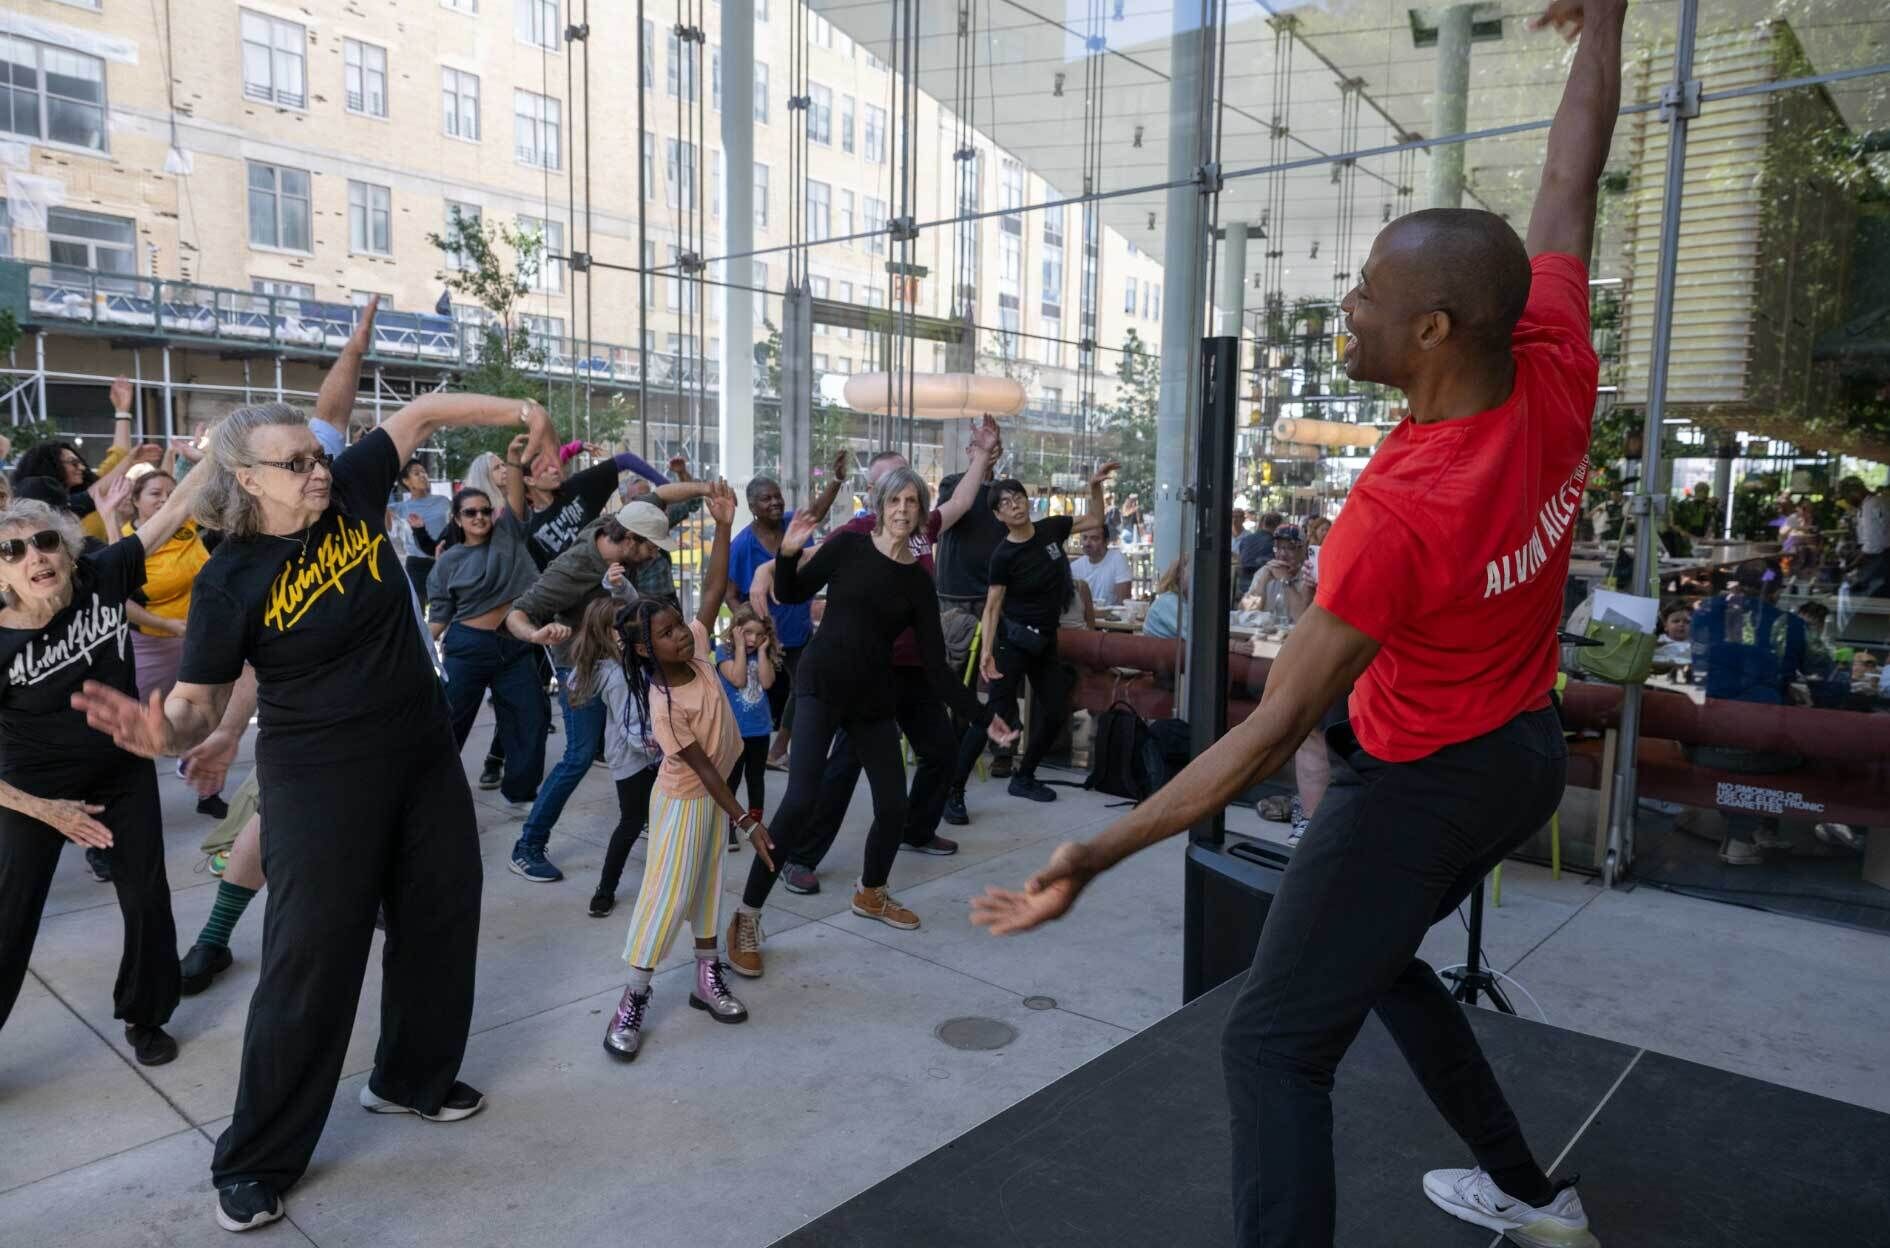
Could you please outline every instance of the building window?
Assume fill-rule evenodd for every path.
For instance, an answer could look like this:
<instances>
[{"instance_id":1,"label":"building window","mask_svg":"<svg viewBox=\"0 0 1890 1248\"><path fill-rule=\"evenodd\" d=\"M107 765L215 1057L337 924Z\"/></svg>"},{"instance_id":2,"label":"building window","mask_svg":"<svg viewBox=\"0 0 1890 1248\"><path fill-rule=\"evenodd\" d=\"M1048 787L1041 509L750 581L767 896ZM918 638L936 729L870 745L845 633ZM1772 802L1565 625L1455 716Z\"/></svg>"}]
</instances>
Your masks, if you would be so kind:
<instances>
[{"instance_id":1,"label":"building window","mask_svg":"<svg viewBox=\"0 0 1890 1248\"><path fill-rule=\"evenodd\" d=\"M656 298L655 287L656 244L646 240L643 246L643 269L642 280L643 286L642 297L646 305L654 304Z\"/></svg>"},{"instance_id":2,"label":"building window","mask_svg":"<svg viewBox=\"0 0 1890 1248\"><path fill-rule=\"evenodd\" d=\"M766 263L759 261L751 261L751 284L753 288L753 314L757 324L765 320L767 313L767 288L769 277L769 271Z\"/></svg>"},{"instance_id":3,"label":"building window","mask_svg":"<svg viewBox=\"0 0 1890 1248\"><path fill-rule=\"evenodd\" d=\"M769 124L770 117L768 65L763 62L756 62L754 68L753 97L753 120L760 124Z\"/></svg>"},{"instance_id":4,"label":"building window","mask_svg":"<svg viewBox=\"0 0 1890 1248\"><path fill-rule=\"evenodd\" d=\"M821 241L831 236L831 189L829 184L809 179L806 185L806 205L807 239L811 242Z\"/></svg>"},{"instance_id":5,"label":"building window","mask_svg":"<svg viewBox=\"0 0 1890 1248\"><path fill-rule=\"evenodd\" d=\"M136 274L134 220L60 208L49 208L47 215L49 243L49 260L55 265L99 270L103 272L129 275Z\"/></svg>"},{"instance_id":6,"label":"building window","mask_svg":"<svg viewBox=\"0 0 1890 1248\"><path fill-rule=\"evenodd\" d=\"M478 0L440 0L441 6L457 12L476 15L478 11Z\"/></svg>"},{"instance_id":7,"label":"building window","mask_svg":"<svg viewBox=\"0 0 1890 1248\"><path fill-rule=\"evenodd\" d=\"M854 302L854 287L851 282L842 280L838 284L838 299L840 303L850 305ZM836 331L838 337L847 340L851 340L853 336L853 330L849 327L841 326Z\"/></svg>"},{"instance_id":8,"label":"building window","mask_svg":"<svg viewBox=\"0 0 1890 1248\"><path fill-rule=\"evenodd\" d=\"M689 47L685 47L676 31L673 27L667 35L667 91L669 95L687 101L694 101L698 94L698 71L696 61Z\"/></svg>"},{"instance_id":9,"label":"building window","mask_svg":"<svg viewBox=\"0 0 1890 1248\"><path fill-rule=\"evenodd\" d=\"M829 358L826 353L812 353L812 370L817 374L823 374L830 371L830 365Z\"/></svg>"},{"instance_id":10,"label":"building window","mask_svg":"<svg viewBox=\"0 0 1890 1248\"><path fill-rule=\"evenodd\" d=\"M479 112L480 80L477 75L450 68L442 68L442 83L443 132L449 136L475 142L480 140L480 117Z\"/></svg>"},{"instance_id":11,"label":"building window","mask_svg":"<svg viewBox=\"0 0 1890 1248\"><path fill-rule=\"evenodd\" d=\"M519 163L555 171L561 168L561 101L515 88L515 154Z\"/></svg>"},{"instance_id":12,"label":"building window","mask_svg":"<svg viewBox=\"0 0 1890 1248\"><path fill-rule=\"evenodd\" d=\"M1011 234L999 234L1000 252L1000 283L1013 294L1018 292L1021 285L1022 261L1021 240Z\"/></svg>"},{"instance_id":13,"label":"building window","mask_svg":"<svg viewBox=\"0 0 1890 1248\"><path fill-rule=\"evenodd\" d=\"M770 177L769 166L763 163L756 162L753 167L754 186L753 193L754 224L757 229L767 228L769 220L769 191Z\"/></svg>"},{"instance_id":14,"label":"building window","mask_svg":"<svg viewBox=\"0 0 1890 1248\"><path fill-rule=\"evenodd\" d=\"M654 22L646 18L642 23L642 85L645 90L653 89L655 62L656 58L654 36Z\"/></svg>"},{"instance_id":15,"label":"building window","mask_svg":"<svg viewBox=\"0 0 1890 1248\"><path fill-rule=\"evenodd\" d=\"M527 277L527 285L532 291L550 294L562 293L564 289L564 261L551 259L552 255L562 255L565 250L565 236L563 223L520 214L517 220L519 232L523 235L535 237L539 242L537 271Z\"/></svg>"},{"instance_id":16,"label":"building window","mask_svg":"<svg viewBox=\"0 0 1890 1248\"><path fill-rule=\"evenodd\" d=\"M710 203L712 217L720 217L722 213L724 172L725 168L724 153L718 150L713 152L710 164Z\"/></svg>"},{"instance_id":17,"label":"building window","mask_svg":"<svg viewBox=\"0 0 1890 1248\"><path fill-rule=\"evenodd\" d=\"M1159 284L1149 283L1146 288L1149 296L1149 310L1147 314L1151 319L1159 319L1161 315L1161 306L1162 292Z\"/></svg>"},{"instance_id":18,"label":"building window","mask_svg":"<svg viewBox=\"0 0 1890 1248\"><path fill-rule=\"evenodd\" d=\"M106 150L105 105L105 81L103 60L64 49L0 34L0 133L15 134L31 140L62 144L100 151Z\"/></svg>"},{"instance_id":19,"label":"building window","mask_svg":"<svg viewBox=\"0 0 1890 1248\"><path fill-rule=\"evenodd\" d=\"M769 20L769 0L755 0L753 7L755 20L759 22L765 22Z\"/></svg>"},{"instance_id":20,"label":"building window","mask_svg":"<svg viewBox=\"0 0 1890 1248\"><path fill-rule=\"evenodd\" d=\"M306 171L250 161L248 165L248 197L249 241L253 245L303 252L311 252L310 174Z\"/></svg>"},{"instance_id":21,"label":"building window","mask_svg":"<svg viewBox=\"0 0 1890 1248\"><path fill-rule=\"evenodd\" d=\"M811 275L809 279L810 295L814 298L825 300L829 298L830 290L830 281L825 276Z\"/></svg>"},{"instance_id":22,"label":"building window","mask_svg":"<svg viewBox=\"0 0 1890 1248\"><path fill-rule=\"evenodd\" d=\"M864 199L864 216L863 227L869 234L866 243L866 250L871 254L885 254L887 240L885 232L888 218L888 207L885 201L869 196Z\"/></svg>"},{"instance_id":23,"label":"building window","mask_svg":"<svg viewBox=\"0 0 1890 1248\"><path fill-rule=\"evenodd\" d=\"M833 45L833 34L830 22L825 18L815 15L810 15L811 19L810 32L810 42L821 47L831 49Z\"/></svg>"},{"instance_id":24,"label":"building window","mask_svg":"<svg viewBox=\"0 0 1890 1248\"><path fill-rule=\"evenodd\" d=\"M694 143L666 138L667 161L666 202L669 207L676 208L695 203L696 196L697 153Z\"/></svg>"},{"instance_id":25,"label":"building window","mask_svg":"<svg viewBox=\"0 0 1890 1248\"><path fill-rule=\"evenodd\" d=\"M251 278L252 294L277 300L314 301L316 297L315 287L311 284L301 282L262 278ZM300 309L293 305L285 306L279 302L275 306L277 311L296 315ZM260 310L267 311L269 305L265 303Z\"/></svg>"},{"instance_id":26,"label":"building window","mask_svg":"<svg viewBox=\"0 0 1890 1248\"><path fill-rule=\"evenodd\" d=\"M388 117L386 52L384 48L351 39L344 39L344 87L347 112L383 118Z\"/></svg>"},{"instance_id":27,"label":"building window","mask_svg":"<svg viewBox=\"0 0 1890 1248\"><path fill-rule=\"evenodd\" d=\"M864 109L864 159L876 163L883 163L886 158L886 137L887 115L884 109L869 103Z\"/></svg>"},{"instance_id":28,"label":"building window","mask_svg":"<svg viewBox=\"0 0 1890 1248\"><path fill-rule=\"evenodd\" d=\"M856 101L852 95L843 95L841 102L841 145L843 152L852 154L855 150L855 121Z\"/></svg>"},{"instance_id":29,"label":"building window","mask_svg":"<svg viewBox=\"0 0 1890 1248\"><path fill-rule=\"evenodd\" d=\"M1007 214L1000 218L1000 227L1012 235L1020 235L1022 227L1021 219L1017 214L1024 201L1024 171L1022 163L1005 158L1000 164L999 199L998 207Z\"/></svg>"},{"instance_id":30,"label":"building window","mask_svg":"<svg viewBox=\"0 0 1890 1248\"><path fill-rule=\"evenodd\" d=\"M10 215L7 200L0 199L0 259L11 259L13 255Z\"/></svg>"},{"instance_id":31,"label":"building window","mask_svg":"<svg viewBox=\"0 0 1890 1248\"><path fill-rule=\"evenodd\" d=\"M393 300L391 295L385 292L362 290L357 290L350 291L350 306L357 308L364 308L372 300L378 299L380 308L393 310Z\"/></svg>"},{"instance_id":32,"label":"building window","mask_svg":"<svg viewBox=\"0 0 1890 1248\"><path fill-rule=\"evenodd\" d=\"M520 327L526 334L533 349L547 355L560 351L564 347L565 323L563 317L523 314L519 318Z\"/></svg>"},{"instance_id":33,"label":"building window","mask_svg":"<svg viewBox=\"0 0 1890 1248\"><path fill-rule=\"evenodd\" d=\"M832 140L832 94L829 88L816 84L809 84L809 94L811 102L808 113L808 136L811 141L831 146Z\"/></svg>"},{"instance_id":34,"label":"building window","mask_svg":"<svg viewBox=\"0 0 1890 1248\"><path fill-rule=\"evenodd\" d=\"M678 267L673 272L669 282L667 307L671 310L693 312L698 309L698 282L690 275L686 274ZM672 243L668 248L669 264L676 266L680 263L681 249Z\"/></svg>"},{"instance_id":35,"label":"building window","mask_svg":"<svg viewBox=\"0 0 1890 1248\"><path fill-rule=\"evenodd\" d=\"M1132 276L1125 279L1124 312L1132 315L1137 312L1138 304L1138 291L1136 279Z\"/></svg>"},{"instance_id":36,"label":"building window","mask_svg":"<svg viewBox=\"0 0 1890 1248\"><path fill-rule=\"evenodd\" d=\"M240 22L245 96L250 99L297 109L306 108L306 33L302 25L243 9Z\"/></svg>"},{"instance_id":37,"label":"building window","mask_svg":"<svg viewBox=\"0 0 1890 1248\"><path fill-rule=\"evenodd\" d=\"M842 238L850 236L855 232L855 192L843 189L840 193L840 205L837 235Z\"/></svg>"},{"instance_id":38,"label":"building window","mask_svg":"<svg viewBox=\"0 0 1890 1248\"><path fill-rule=\"evenodd\" d=\"M459 235L459 229L456 222L461 220L476 227L482 220L482 209L477 205L448 199L445 204L445 231L442 237L450 243ZM460 271L470 266L470 259L458 248L450 246L444 249L444 267L449 270Z\"/></svg>"},{"instance_id":39,"label":"building window","mask_svg":"<svg viewBox=\"0 0 1890 1248\"><path fill-rule=\"evenodd\" d=\"M350 180L348 185L350 252L378 255L391 255L391 190L386 187Z\"/></svg>"},{"instance_id":40,"label":"building window","mask_svg":"<svg viewBox=\"0 0 1890 1248\"><path fill-rule=\"evenodd\" d=\"M1041 362L1048 367L1062 367L1063 344L1061 338L1061 320L1045 316L1042 321L1040 327Z\"/></svg>"},{"instance_id":41,"label":"building window","mask_svg":"<svg viewBox=\"0 0 1890 1248\"><path fill-rule=\"evenodd\" d=\"M561 36L559 0L515 0L515 33L518 40L544 49L556 50Z\"/></svg>"}]
</instances>

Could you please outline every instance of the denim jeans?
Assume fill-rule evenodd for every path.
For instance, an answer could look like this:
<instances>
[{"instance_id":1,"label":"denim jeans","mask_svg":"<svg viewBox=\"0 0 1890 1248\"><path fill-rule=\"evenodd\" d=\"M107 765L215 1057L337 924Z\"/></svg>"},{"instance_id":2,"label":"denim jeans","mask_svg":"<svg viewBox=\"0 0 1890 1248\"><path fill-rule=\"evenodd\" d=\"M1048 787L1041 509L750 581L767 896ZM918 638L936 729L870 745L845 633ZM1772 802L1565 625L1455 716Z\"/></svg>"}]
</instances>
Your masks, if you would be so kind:
<instances>
[{"instance_id":1,"label":"denim jeans","mask_svg":"<svg viewBox=\"0 0 1890 1248\"><path fill-rule=\"evenodd\" d=\"M1428 927L1451 914L1488 871L1550 819L1563 793L1567 757L1560 724L1553 708L1523 713L1489 733L1408 763L1387 763L1364 752L1346 723L1330 728L1332 782L1279 885L1262 931L1254 963L1230 1010L1223 1038L1223 1064L1231 1111L1235 1239L1240 1248L1330 1248L1336 1203L1331 1096L1335 1070L1370 1012L1377 1012L1433 1103L1486 1171L1530 1163L1525 1139L1460 1005L1416 951Z\"/></svg>"},{"instance_id":2,"label":"denim jeans","mask_svg":"<svg viewBox=\"0 0 1890 1248\"><path fill-rule=\"evenodd\" d=\"M542 684L532 657L536 648L500 630L483 630L456 623L448 628L442 640L442 656L456 747L463 748L488 689L493 697L500 739L505 743L505 768L500 792L509 801L531 801L537 792L544 765L547 710Z\"/></svg>"},{"instance_id":3,"label":"denim jeans","mask_svg":"<svg viewBox=\"0 0 1890 1248\"><path fill-rule=\"evenodd\" d=\"M606 720L606 711L602 699L594 697L574 707L571 703L572 668L558 666L559 702L563 717L564 749L562 756L542 785L535 803L524 824L515 851L533 848L542 851L546 846L551 828L556 823L567 801L588 772L599 753Z\"/></svg>"}]
</instances>

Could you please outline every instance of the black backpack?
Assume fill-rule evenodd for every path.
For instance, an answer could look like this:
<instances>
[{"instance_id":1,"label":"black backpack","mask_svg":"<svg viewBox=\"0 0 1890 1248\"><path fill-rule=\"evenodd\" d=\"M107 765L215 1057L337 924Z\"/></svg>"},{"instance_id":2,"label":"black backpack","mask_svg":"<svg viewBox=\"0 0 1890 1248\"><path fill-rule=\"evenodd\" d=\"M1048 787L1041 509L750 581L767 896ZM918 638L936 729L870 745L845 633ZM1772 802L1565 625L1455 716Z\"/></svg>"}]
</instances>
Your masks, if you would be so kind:
<instances>
[{"instance_id":1,"label":"black backpack","mask_svg":"<svg viewBox=\"0 0 1890 1248\"><path fill-rule=\"evenodd\" d=\"M1095 719L1091 748L1092 764L1083 788L1139 802L1156 792L1169 778L1169 768L1162 749L1148 723L1126 702L1118 700Z\"/></svg>"}]
</instances>

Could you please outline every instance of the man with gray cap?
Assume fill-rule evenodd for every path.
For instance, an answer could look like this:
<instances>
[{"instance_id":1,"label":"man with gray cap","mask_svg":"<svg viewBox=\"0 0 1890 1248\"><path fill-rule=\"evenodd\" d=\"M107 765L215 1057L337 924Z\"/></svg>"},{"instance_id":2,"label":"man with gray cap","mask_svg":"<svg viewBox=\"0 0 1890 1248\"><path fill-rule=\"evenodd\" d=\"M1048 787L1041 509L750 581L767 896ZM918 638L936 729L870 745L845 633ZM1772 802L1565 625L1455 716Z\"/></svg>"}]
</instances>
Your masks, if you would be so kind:
<instances>
[{"instance_id":1,"label":"man with gray cap","mask_svg":"<svg viewBox=\"0 0 1890 1248\"><path fill-rule=\"evenodd\" d=\"M555 620L575 631L590 600L608 592L608 587L628 578L640 595L677 600L669 552L677 548L671 533L672 523L687 514L689 504L709 493L711 483L690 481L658 486L649 496L671 506L670 512L650 501L637 500L586 525L571 544L546 567L529 589L516 600L504 623L509 633L527 641L536 629ZM570 695L571 662L568 640L551 648L559 685L565 744L564 754L541 786L511 856L510 870L531 882L555 882L563 875L545 856L549 831L599 752L605 719L603 704L595 699L573 706Z\"/></svg>"}]
</instances>

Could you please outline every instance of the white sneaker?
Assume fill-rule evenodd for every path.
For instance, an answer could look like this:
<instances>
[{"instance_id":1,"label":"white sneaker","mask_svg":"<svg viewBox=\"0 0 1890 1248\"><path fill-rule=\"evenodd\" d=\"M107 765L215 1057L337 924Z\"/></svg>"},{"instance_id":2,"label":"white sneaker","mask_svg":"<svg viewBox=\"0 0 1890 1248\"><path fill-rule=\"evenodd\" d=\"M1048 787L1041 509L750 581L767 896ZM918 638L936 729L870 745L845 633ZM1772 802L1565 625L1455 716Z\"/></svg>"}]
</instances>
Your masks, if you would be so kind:
<instances>
[{"instance_id":1,"label":"white sneaker","mask_svg":"<svg viewBox=\"0 0 1890 1248\"><path fill-rule=\"evenodd\" d=\"M1428 1172L1423 1179L1424 1193L1435 1205L1462 1220L1503 1234L1511 1243L1536 1248L1599 1248L1598 1241L1588 1230L1588 1221L1574 1186L1563 1189L1548 1206L1534 1207L1502 1191L1487 1172L1480 1169L1441 1169Z\"/></svg>"}]
</instances>

